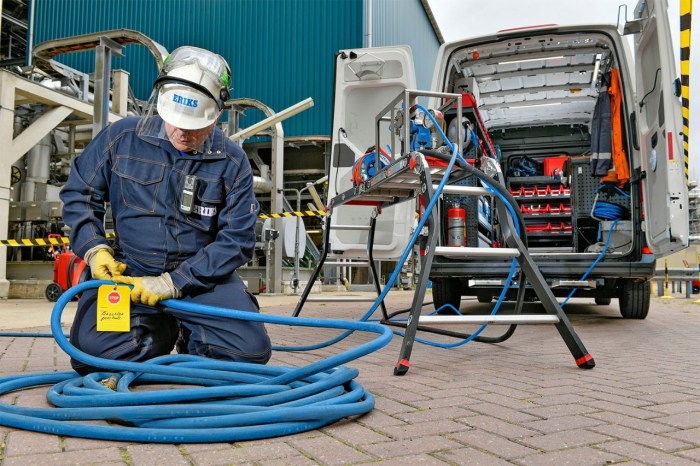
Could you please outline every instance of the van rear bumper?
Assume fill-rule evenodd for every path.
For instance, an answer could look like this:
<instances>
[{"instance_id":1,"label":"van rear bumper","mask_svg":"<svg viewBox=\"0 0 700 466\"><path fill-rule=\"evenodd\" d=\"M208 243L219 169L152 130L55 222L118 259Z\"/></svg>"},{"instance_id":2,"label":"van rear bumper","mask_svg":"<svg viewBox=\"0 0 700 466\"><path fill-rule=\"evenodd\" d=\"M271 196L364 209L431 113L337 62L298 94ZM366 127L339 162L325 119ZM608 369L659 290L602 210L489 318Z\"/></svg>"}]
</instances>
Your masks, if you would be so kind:
<instances>
[{"instance_id":1,"label":"van rear bumper","mask_svg":"<svg viewBox=\"0 0 700 466\"><path fill-rule=\"evenodd\" d=\"M462 278L478 280L490 280L505 279L509 273L511 265L511 261L452 261L437 257L431 266L430 279L451 278ZM622 279L645 280L654 277L656 265L655 256L644 253L639 261L629 261L617 260L601 261L586 275L586 280L609 279ZM550 283L556 280L579 280L584 276L595 260L586 261L578 260L534 260L545 279Z\"/></svg>"}]
</instances>

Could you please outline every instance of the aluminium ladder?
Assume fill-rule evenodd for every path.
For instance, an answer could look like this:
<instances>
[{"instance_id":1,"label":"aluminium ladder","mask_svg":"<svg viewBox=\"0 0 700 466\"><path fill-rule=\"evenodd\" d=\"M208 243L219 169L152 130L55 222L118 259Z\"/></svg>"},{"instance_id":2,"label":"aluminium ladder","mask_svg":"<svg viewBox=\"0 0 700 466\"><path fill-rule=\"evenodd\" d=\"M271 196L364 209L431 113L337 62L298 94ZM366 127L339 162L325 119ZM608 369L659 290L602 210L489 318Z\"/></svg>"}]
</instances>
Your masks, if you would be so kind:
<instances>
[{"instance_id":1,"label":"aluminium ladder","mask_svg":"<svg viewBox=\"0 0 700 466\"><path fill-rule=\"evenodd\" d=\"M416 333L420 324L438 324L442 325L471 323L520 324L548 323L554 324L575 359L577 365L582 368L593 368L596 364L575 332L568 318L561 308L531 256L518 236L514 234L514 227L503 203L498 202L497 207L507 248L493 248L437 246L437 236L439 221L436 208L432 209L428 222L428 234L425 244L425 253L421 259L421 271L420 282L415 294L400 352L399 359L394 370L394 375L403 375L408 371L410 364L410 356ZM528 279L546 311L546 315L442 316L421 316L420 314L429 276L430 268L435 255L446 257L479 257L497 260L515 258ZM442 192L446 194L479 195L494 195L485 188L447 185ZM418 170L425 188L420 194L424 205L428 205L434 194L430 170ZM420 153L409 156L421 158L421 163L413 163L417 167L428 167L427 163ZM491 160L484 157L483 162L487 163Z\"/></svg>"},{"instance_id":2,"label":"aluminium ladder","mask_svg":"<svg viewBox=\"0 0 700 466\"><path fill-rule=\"evenodd\" d=\"M425 326L475 323L506 324L554 324L579 367L589 369L595 366L594 360L585 348L520 238L513 233L513 226L504 205L498 203L499 218L508 220L503 223L504 240L509 247L497 248L437 246L439 220L436 207L423 215L431 215L426 223L428 235L421 238L421 273L411 306L398 361L394 369L394 375L403 375L409 370L410 357L417 330L426 330ZM533 288L546 311L545 315L517 315L421 316L421 310L427 287L432 261L436 255L447 257L479 257L499 260L515 258ZM379 171L376 176L333 198L329 204L322 256L299 301L293 315L298 316L319 273L324 264L329 244L328 240L333 208L358 201L363 203L374 202L380 209L421 195L425 207L429 204L436 188L432 183L432 175L443 176L444 169L429 166L424 156L418 152L412 152ZM494 195L488 190L478 187L446 185L442 192L446 194L477 195ZM377 294L381 292L371 256L376 215L373 215L369 227L368 256ZM383 324L396 325L389 320L382 301ZM329 301L321 297L320 301Z\"/></svg>"},{"instance_id":3,"label":"aluminium ladder","mask_svg":"<svg viewBox=\"0 0 700 466\"><path fill-rule=\"evenodd\" d=\"M421 185L421 177L414 169L415 159L403 158L398 160L369 180L337 196L329 202L327 213L323 218L324 223L323 244L320 259L301 295L300 299L292 315L297 318L306 302L375 302L377 298L357 297L310 297L309 295L324 266L333 266L368 267L372 278L377 296L381 295L381 287L373 256L376 221L381 208L414 198L418 195ZM330 232L332 230L355 230L368 231L367 260L360 262L350 262L328 261L328 254L330 247ZM376 207L371 216L369 225L334 225L332 221L334 209L344 204L351 205L366 205ZM380 304L383 324L390 320L383 300ZM430 170L433 175L441 177L444 173L444 169L431 166Z\"/></svg>"}]
</instances>

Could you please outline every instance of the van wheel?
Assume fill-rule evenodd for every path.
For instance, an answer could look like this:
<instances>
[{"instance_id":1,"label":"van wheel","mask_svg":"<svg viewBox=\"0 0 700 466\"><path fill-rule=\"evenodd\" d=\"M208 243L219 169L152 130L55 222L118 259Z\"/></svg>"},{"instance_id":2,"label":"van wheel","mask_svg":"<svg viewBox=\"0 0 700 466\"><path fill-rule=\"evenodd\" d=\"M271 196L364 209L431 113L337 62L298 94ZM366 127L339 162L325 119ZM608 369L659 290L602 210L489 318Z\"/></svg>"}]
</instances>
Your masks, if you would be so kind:
<instances>
[{"instance_id":1,"label":"van wheel","mask_svg":"<svg viewBox=\"0 0 700 466\"><path fill-rule=\"evenodd\" d=\"M611 298L607 297L607 298L600 297L596 297L595 300L595 304L598 305L609 305L611 302Z\"/></svg>"},{"instance_id":2,"label":"van wheel","mask_svg":"<svg viewBox=\"0 0 700 466\"><path fill-rule=\"evenodd\" d=\"M477 295L477 301L480 303L490 303L492 300L492 296L490 295Z\"/></svg>"},{"instance_id":3,"label":"van wheel","mask_svg":"<svg viewBox=\"0 0 700 466\"><path fill-rule=\"evenodd\" d=\"M620 311L623 318L636 319L646 319L650 305L651 288L650 281L621 280L619 287L619 301Z\"/></svg>"},{"instance_id":4,"label":"van wheel","mask_svg":"<svg viewBox=\"0 0 700 466\"><path fill-rule=\"evenodd\" d=\"M433 296L434 306L436 310L447 304L448 304L459 310L461 301L461 294L460 283L458 279L442 279L438 280L433 280ZM454 314L454 312L450 309L443 309L439 314Z\"/></svg>"},{"instance_id":5,"label":"van wheel","mask_svg":"<svg viewBox=\"0 0 700 466\"><path fill-rule=\"evenodd\" d=\"M46 287L45 291L45 295L49 302L55 302L59 299L63 292L60 286L55 283L51 283Z\"/></svg>"}]
</instances>

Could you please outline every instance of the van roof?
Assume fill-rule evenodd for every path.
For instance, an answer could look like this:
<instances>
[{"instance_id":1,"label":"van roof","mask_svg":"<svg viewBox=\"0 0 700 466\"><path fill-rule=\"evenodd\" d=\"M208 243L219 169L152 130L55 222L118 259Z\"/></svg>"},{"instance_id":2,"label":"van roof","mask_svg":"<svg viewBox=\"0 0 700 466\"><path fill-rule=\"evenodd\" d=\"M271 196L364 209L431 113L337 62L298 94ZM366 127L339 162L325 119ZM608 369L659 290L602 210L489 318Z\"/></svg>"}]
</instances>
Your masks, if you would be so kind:
<instances>
[{"instance_id":1,"label":"van roof","mask_svg":"<svg viewBox=\"0 0 700 466\"><path fill-rule=\"evenodd\" d=\"M593 29L564 28L547 26L534 29L519 29L480 38L455 42L452 46L447 69L447 88L451 93L470 92L476 97L483 120L490 130L515 126L565 124L581 124L590 122L603 74L615 65L615 44L610 35Z\"/></svg>"}]
</instances>

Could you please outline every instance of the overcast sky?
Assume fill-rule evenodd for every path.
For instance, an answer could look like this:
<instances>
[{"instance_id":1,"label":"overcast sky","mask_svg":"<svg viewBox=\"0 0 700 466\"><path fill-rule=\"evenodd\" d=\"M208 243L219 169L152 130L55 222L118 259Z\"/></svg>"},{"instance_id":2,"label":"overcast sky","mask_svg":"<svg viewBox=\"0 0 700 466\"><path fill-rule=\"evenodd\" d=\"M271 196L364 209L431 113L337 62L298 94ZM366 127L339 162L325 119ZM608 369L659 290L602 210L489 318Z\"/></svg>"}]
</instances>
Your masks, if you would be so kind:
<instances>
[{"instance_id":1,"label":"overcast sky","mask_svg":"<svg viewBox=\"0 0 700 466\"><path fill-rule=\"evenodd\" d=\"M468 37L491 33L503 29L543 24L588 23L604 22L616 24L618 16L618 5L628 5L627 18L631 19L637 0L454 0L428 0L445 40L450 41ZM690 140L690 179L700 180L700 151L700 86L700 38L700 12L696 7L693 22L691 41L691 47L694 52L691 59ZM669 21L671 25L677 60L677 72L680 73L680 65L678 61L679 47L680 0L668 0L669 8ZM700 5L700 0L695 0L696 5Z\"/></svg>"}]
</instances>

